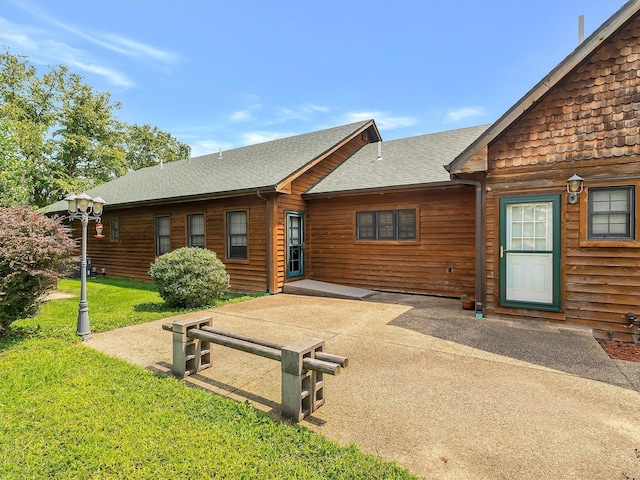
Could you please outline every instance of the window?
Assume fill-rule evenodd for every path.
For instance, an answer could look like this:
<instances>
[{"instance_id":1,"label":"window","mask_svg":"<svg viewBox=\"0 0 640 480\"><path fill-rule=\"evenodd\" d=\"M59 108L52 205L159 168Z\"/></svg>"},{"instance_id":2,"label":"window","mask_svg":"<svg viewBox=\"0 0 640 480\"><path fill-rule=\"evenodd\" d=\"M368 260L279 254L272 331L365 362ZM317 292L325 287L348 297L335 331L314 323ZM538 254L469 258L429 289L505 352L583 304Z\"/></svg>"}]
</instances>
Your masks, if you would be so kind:
<instances>
[{"instance_id":1,"label":"window","mask_svg":"<svg viewBox=\"0 0 640 480\"><path fill-rule=\"evenodd\" d=\"M227 213L227 258L234 259L247 259L247 211L235 211Z\"/></svg>"},{"instance_id":2,"label":"window","mask_svg":"<svg viewBox=\"0 0 640 480\"><path fill-rule=\"evenodd\" d=\"M118 241L119 239L119 220L117 219L112 219L110 222L110 240L113 241Z\"/></svg>"},{"instance_id":3,"label":"window","mask_svg":"<svg viewBox=\"0 0 640 480\"><path fill-rule=\"evenodd\" d=\"M396 240L407 241L411 241L416 240L416 209L400 209L398 210L362 211L356 213L356 236L357 240L367 240L390 241Z\"/></svg>"},{"instance_id":4,"label":"window","mask_svg":"<svg viewBox=\"0 0 640 480\"><path fill-rule=\"evenodd\" d=\"M192 247L205 248L205 219L204 214L193 214L187 216L188 242L188 247Z\"/></svg>"},{"instance_id":5,"label":"window","mask_svg":"<svg viewBox=\"0 0 640 480\"><path fill-rule=\"evenodd\" d=\"M155 221L156 233L156 255L159 256L170 251L170 216L162 216L160 217L156 217Z\"/></svg>"},{"instance_id":6,"label":"window","mask_svg":"<svg viewBox=\"0 0 640 480\"><path fill-rule=\"evenodd\" d=\"M634 214L635 196L635 186L618 186L616 187L593 187L588 189L588 233L589 239L596 239L633 240L635 236Z\"/></svg>"}]
</instances>

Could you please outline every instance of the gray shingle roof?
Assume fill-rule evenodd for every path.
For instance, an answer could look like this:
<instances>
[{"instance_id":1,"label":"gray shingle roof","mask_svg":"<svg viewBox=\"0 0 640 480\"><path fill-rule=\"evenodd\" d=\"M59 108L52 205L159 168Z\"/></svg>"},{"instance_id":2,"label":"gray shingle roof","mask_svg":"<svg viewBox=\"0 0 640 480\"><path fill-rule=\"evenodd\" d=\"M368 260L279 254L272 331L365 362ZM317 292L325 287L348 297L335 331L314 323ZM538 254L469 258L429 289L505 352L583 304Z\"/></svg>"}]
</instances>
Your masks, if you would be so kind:
<instances>
[{"instance_id":1,"label":"gray shingle roof","mask_svg":"<svg viewBox=\"0 0 640 480\"><path fill-rule=\"evenodd\" d=\"M450 181L449 175L443 166L448 164L487 129L490 125L484 125L383 142L381 146L381 160L377 160L378 152L378 142L366 145L309 190L307 194L321 194L417 185L446 183Z\"/></svg>"},{"instance_id":2,"label":"gray shingle roof","mask_svg":"<svg viewBox=\"0 0 640 480\"><path fill-rule=\"evenodd\" d=\"M156 166L144 168L99 186L87 192L91 196L101 196L111 206L148 202L162 201L184 197L194 197L272 188L371 122L369 120L239 148L222 152L222 159L217 153L164 164L163 168ZM47 212L58 212L66 210L66 202L58 202L48 207Z\"/></svg>"}]
</instances>

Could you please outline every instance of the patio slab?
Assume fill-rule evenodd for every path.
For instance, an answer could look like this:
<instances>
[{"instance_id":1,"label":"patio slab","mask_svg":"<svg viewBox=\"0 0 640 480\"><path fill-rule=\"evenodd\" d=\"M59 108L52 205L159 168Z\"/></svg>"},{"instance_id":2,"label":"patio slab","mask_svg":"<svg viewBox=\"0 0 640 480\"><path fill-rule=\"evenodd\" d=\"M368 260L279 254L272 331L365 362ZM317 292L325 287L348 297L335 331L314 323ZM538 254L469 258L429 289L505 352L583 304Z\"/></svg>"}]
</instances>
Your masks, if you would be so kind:
<instances>
[{"instance_id":1,"label":"patio slab","mask_svg":"<svg viewBox=\"0 0 640 480\"><path fill-rule=\"evenodd\" d=\"M214 327L281 343L311 336L325 339L327 352L348 356L351 364L337 377L326 376L326 404L301 424L343 444L355 443L362 450L396 462L424 478L455 479L605 479L640 476L640 465L633 450L640 447L639 394L631 382L617 376L616 362L597 358L612 377L594 378L588 370L572 369L566 364L584 362L599 353L590 346L595 340L579 330L545 330L541 324L528 329L518 324L497 324L492 331L469 325L459 338L446 328L446 322L475 322L474 312L463 312L455 300L385 294L361 301L280 294L188 315L213 317ZM276 362L219 346L213 346L213 367L185 380L217 394L252 403L255 407L278 418L280 399L280 365ZM171 366L171 335L160 327L171 318L97 334L86 345L155 371L169 373ZM585 347L585 353L572 360L571 356L536 353L532 358L517 353L535 343L541 332L571 351ZM492 347L490 337L504 331L504 342L521 347Z\"/></svg>"}]
</instances>

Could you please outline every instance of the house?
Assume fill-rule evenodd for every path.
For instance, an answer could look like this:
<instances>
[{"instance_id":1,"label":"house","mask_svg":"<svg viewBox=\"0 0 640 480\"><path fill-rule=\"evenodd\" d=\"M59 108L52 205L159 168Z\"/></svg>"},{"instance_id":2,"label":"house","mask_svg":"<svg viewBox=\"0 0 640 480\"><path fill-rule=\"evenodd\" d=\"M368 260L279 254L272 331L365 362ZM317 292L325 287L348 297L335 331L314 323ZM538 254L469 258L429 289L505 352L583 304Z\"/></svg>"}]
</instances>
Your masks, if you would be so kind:
<instances>
[{"instance_id":1,"label":"house","mask_svg":"<svg viewBox=\"0 0 640 480\"><path fill-rule=\"evenodd\" d=\"M226 265L233 290L279 292L287 278L301 276L304 268L304 218L307 211L300 194L366 143L379 140L380 136L373 120L356 123L195 158L140 169L89 191L90 196L99 195L108 202L102 217L105 239L88 238L87 250L93 267L109 276L120 276L149 280L148 269L157 256L184 246L204 247L213 250ZM58 202L47 209L53 213L66 209L64 202Z\"/></svg>"},{"instance_id":2,"label":"house","mask_svg":"<svg viewBox=\"0 0 640 480\"><path fill-rule=\"evenodd\" d=\"M304 278L384 290L456 297L465 294L476 296L476 312L586 325L598 335L631 340L624 313L640 313L640 0L631 0L627 3L491 126L480 126L384 142L373 120L365 121L140 170L93 189L88 194L105 198L105 240L89 239L88 252L97 271L109 275L148 279L148 268L157 256L184 245L214 250L227 266L233 290L281 292L285 283ZM53 213L67 208L61 201L48 209ZM575 173L578 178L576 191L567 192Z\"/></svg>"},{"instance_id":3,"label":"house","mask_svg":"<svg viewBox=\"0 0 640 480\"><path fill-rule=\"evenodd\" d=\"M625 312L640 313L640 91L640 1L634 0L627 3L446 167L454 178L477 181L482 196L481 245L479 298L486 312L503 316L528 317L583 325L593 328L596 335L630 340ZM576 192L568 193L568 181L575 174L583 179Z\"/></svg>"},{"instance_id":4,"label":"house","mask_svg":"<svg viewBox=\"0 0 640 480\"><path fill-rule=\"evenodd\" d=\"M105 239L88 238L88 255L96 272L147 280L149 267L157 256L184 246L204 247L215 251L228 268L232 290L282 292L285 282L305 278L397 291L457 296L474 291L474 191L451 180L442 165L451 161L488 127L482 126L383 142L374 121L370 120L181 161L141 169L88 191L91 196L102 196L108 203L102 216ZM67 205L62 201L50 207L49 212L61 212Z\"/></svg>"}]
</instances>

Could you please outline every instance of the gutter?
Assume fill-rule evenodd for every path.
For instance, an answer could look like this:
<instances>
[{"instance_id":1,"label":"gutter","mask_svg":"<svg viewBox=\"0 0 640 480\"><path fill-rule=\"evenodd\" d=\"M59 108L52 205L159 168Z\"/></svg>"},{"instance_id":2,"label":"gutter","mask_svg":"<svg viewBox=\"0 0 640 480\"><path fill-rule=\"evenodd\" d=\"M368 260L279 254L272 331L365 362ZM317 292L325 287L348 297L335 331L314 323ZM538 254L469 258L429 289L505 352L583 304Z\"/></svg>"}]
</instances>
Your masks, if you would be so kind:
<instances>
[{"instance_id":1,"label":"gutter","mask_svg":"<svg viewBox=\"0 0 640 480\"><path fill-rule=\"evenodd\" d=\"M450 173L451 182L458 184L471 185L476 187L476 210L475 214L476 248L476 272L475 279L476 301L475 306L476 318L482 318L484 306L483 304L484 288L483 270L484 262L484 256L483 243L484 233L482 217L483 211L483 185L480 181L472 180L464 180L459 178L456 174Z\"/></svg>"},{"instance_id":2,"label":"gutter","mask_svg":"<svg viewBox=\"0 0 640 480\"><path fill-rule=\"evenodd\" d=\"M265 255L266 261L266 287L265 292L269 294L270 292L269 284L270 274L271 253L270 236L270 202L268 198L264 197L261 193L260 188L256 192L258 197L266 202L266 243L265 241L266 249Z\"/></svg>"}]
</instances>

